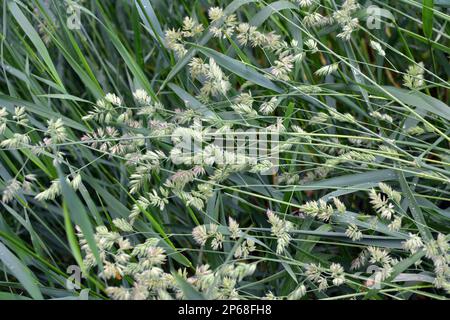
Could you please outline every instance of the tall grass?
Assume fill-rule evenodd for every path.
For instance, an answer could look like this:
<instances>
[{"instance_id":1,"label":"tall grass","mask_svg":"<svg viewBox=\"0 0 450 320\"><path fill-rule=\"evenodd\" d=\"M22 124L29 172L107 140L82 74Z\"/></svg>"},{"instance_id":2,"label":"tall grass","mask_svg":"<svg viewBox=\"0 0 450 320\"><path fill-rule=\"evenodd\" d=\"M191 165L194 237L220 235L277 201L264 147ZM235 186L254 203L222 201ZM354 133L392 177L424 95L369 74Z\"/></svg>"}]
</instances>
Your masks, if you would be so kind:
<instances>
[{"instance_id":1,"label":"tall grass","mask_svg":"<svg viewBox=\"0 0 450 320\"><path fill-rule=\"evenodd\" d=\"M450 291L449 246L450 196L449 105L449 1L374 1L352 8L356 1L156 0L61 1L57 0L1 0L0 64L0 190L2 194L0 210L0 299L145 299L149 298L228 299L446 299ZM277 131L280 137L279 165L273 174L265 175L272 165L263 159L243 165L218 161L218 151L210 146L203 149L200 164L195 165L177 155L177 136L192 136L197 145L209 145L205 138L214 129L226 131L254 129ZM80 29L72 28L68 20L80 13ZM77 280L69 267L78 265L84 276ZM76 289L67 284L75 279Z\"/></svg>"}]
</instances>

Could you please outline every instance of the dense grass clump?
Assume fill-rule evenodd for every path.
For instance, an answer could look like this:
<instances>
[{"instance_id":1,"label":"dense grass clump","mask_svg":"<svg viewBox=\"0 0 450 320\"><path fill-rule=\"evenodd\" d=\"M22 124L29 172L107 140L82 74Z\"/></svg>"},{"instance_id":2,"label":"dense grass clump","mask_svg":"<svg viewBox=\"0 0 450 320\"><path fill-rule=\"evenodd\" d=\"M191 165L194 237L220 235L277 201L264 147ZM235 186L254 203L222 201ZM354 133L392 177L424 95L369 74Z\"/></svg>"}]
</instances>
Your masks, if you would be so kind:
<instances>
[{"instance_id":1,"label":"dense grass clump","mask_svg":"<svg viewBox=\"0 0 450 320\"><path fill-rule=\"evenodd\" d=\"M359 1L355 0L292 0L270 1L248 0L29 0L1 0L0 63L0 299L293 299L447 299L450 292L450 151L449 65L450 3L444 0ZM219 136L233 143L225 146Z\"/></svg>"}]
</instances>

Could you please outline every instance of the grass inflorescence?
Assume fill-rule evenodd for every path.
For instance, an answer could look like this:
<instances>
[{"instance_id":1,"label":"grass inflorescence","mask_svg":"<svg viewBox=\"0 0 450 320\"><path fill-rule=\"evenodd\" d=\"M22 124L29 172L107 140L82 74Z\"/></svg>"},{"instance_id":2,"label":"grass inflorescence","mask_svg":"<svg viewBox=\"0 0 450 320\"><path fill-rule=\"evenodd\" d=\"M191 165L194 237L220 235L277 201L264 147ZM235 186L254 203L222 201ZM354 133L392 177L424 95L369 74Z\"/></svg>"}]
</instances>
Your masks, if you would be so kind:
<instances>
[{"instance_id":1,"label":"grass inflorescence","mask_svg":"<svg viewBox=\"0 0 450 320\"><path fill-rule=\"evenodd\" d=\"M1 0L0 63L0 299L110 299L131 300L160 299L420 299L448 299L450 291L450 194L449 21L449 4L445 1L265 0L137 0L133 1L67 0ZM230 149L221 144L218 136L233 140Z\"/></svg>"}]
</instances>

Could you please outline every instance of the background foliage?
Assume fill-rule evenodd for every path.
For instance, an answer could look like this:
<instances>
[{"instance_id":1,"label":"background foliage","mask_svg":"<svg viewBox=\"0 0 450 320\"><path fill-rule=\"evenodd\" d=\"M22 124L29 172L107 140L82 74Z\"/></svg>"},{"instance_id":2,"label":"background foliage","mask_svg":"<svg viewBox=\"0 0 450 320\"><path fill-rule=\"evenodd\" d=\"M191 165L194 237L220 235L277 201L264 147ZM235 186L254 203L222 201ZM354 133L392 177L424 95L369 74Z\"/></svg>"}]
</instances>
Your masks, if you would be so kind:
<instances>
[{"instance_id":1,"label":"background foliage","mask_svg":"<svg viewBox=\"0 0 450 320\"><path fill-rule=\"evenodd\" d=\"M184 267L186 272L173 278L178 295L190 298L214 298L191 278L198 266L208 263L213 271L229 264L258 262L255 272L235 285L240 298L288 297L304 283L307 293L297 294L304 299L402 299L419 298L445 299L448 295L448 246L438 272L435 259L426 259L426 247L441 234L441 249L449 239L449 118L448 96L450 14L448 1L397 0L364 2L354 14L360 21L348 42L337 36L342 28L336 23L319 27L305 26L305 16L314 11L330 16L343 5L341 1L322 0L319 7L302 7L295 1L86 0L81 2L50 0L1 0L0 64L0 108L5 108L1 116L0 185L3 195L0 210L0 299L85 298L86 292L66 289L67 267L75 264L84 267L87 252L99 261L103 248L98 249L99 225L113 232L122 230L134 245L155 237L168 256L162 270L169 275ZM189 181L189 195L183 198L171 192L166 203L142 208L139 199L155 191L161 196L160 185L181 170L192 170L189 166L176 166L168 159L158 161L157 170L136 171L136 167L127 165L127 153L111 151L119 139L91 135L96 130L106 127L104 120L85 118L109 92L120 97L125 110L138 111L141 107L132 93L143 88L158 109L153 117L159 124L183 126L175 116L188 116L190 111L209 126L228 124L235 128L264 127L278 124L286 128L281 137L289 146L281 154L279 174L266 176L251 170L231 172L222 179L210 179L218 166L205 166L206 173ZM287 79L268 77L280 52L241 44L234 34L218 38L212 36L208 8L221 6L227 15L236 14L237 21L257 26L261 32L279 34L298 55L305 51L305 58L295 63ZM198 95L202 83L192 78L188 65L193 57L214 60L232 85L227 93L204 101ZM395 262L380 288L370 289L367 270L351 271L352 262L368 247L388 250ZM379 188L381 181L402 195L398 203L394 201L395 215L404 219L400 229L392 231L376 209L368 194L373 187L385 200L388 194ZM90 289L89 298L105 299L112 295L107 286L133 286L133 279L120 275L106 282L99 267L88 270L81 289ZM159 150L168 156L173 148L169 134L149 125L128 129L117 123L121 139L126 133L148 138L141 150ZM166 30L181 28L186 15L205 26L203 33L185 41L186 56L181 57L168 47ZM236 97L251 91L255 108L275 96L278 105L272 113L255 117L232 108ZM343 214L333 213L330 221L308 215L307 201L330 201L336 196L347 206ZM225 238L219 251L209 242L202 246L192 239L193 228L214 223ZM367 7L373 4L393 14L395 21L383 18L379 29L367 28ZM266 214L273 211L290 237L288 248L277 252L278 235ZM192 205L192 189L209 180L213 187L201 205ZM314 263L330 278L330 287L325 290L307 274ZM70 30L67 24L69 6L81 7L81 30ZM235 258L235 252L245 238L256 242L256 249L247 257ZM348 282L343 285L333 285L332 263L341 264ZM136 204L138 213L130 232L117 225L116 219L128 220ZM229 216L238 222L242 233L238 241L229 237ZM409 253L406 242L417 233L423 243ZM315 71L338 62L337 71L320 76ZM349 226L356 226L364 235L353 241L349 237ZM423 72L424 82L418 87L404 85L413 80ZM137 191L133 192L133 173L142 179ZM436 273L444 273L444 286L436 286ZM307 39L316 39L317 53L306 45ZM81 248L77 233L85 234ZM48 123L61 118L62 124Z\"/></svg>"}]
</instances>

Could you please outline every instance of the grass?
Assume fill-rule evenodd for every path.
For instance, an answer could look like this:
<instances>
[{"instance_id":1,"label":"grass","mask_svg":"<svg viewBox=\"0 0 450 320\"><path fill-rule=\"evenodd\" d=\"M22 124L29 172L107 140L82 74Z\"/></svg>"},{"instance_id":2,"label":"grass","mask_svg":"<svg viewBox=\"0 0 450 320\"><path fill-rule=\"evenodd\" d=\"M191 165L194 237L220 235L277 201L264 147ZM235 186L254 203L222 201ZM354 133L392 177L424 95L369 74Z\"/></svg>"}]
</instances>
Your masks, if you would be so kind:
<instances>
[{"instance_id":1,"label":"grass","mask_svg":"<svg viewBox=\"0 0 450 320\"><path fill-rule=\"evenodd\" d=\"M227 299L415 299L447 299L449 291L450 168L449 137L449 5L447 1L371 1L384 15L374 17L366 2L347 13L360 21L346 41L340 35L350 21L339 22L336 11L345 9L344 1L322 0L301 8L309 1L195 0L123 0L111 1L1 0L0 63L0 193L0 299L144 299L148 298ZM214 130L269 129L278 130L280 142L279 165L275 174L265 172L271 166L260 157L257 164L221 164L214 153L197 165L176 162L177 138L192 136L198 147L210 144L205 138ZM183 27L184 16L204 26L191 37L169 32ZM258 29L244 43L236 27L245 21ZM307 21L314 11L336 20L312 27ZM225 9L213 23L207 10L213 6ZM79 12L80 28L70 28L67 18L76 18ZM78 266L85 277L74 278L73 267ZM261 112L260 105L272 102L269 112ZM251 46L259 34L263 39L259 45ZM66 284L75 279L76 289ZM237 22L226 19L235 13ZM270 38L272 31L281 38Z\"/></svg>"}]
</instances>

